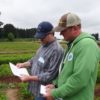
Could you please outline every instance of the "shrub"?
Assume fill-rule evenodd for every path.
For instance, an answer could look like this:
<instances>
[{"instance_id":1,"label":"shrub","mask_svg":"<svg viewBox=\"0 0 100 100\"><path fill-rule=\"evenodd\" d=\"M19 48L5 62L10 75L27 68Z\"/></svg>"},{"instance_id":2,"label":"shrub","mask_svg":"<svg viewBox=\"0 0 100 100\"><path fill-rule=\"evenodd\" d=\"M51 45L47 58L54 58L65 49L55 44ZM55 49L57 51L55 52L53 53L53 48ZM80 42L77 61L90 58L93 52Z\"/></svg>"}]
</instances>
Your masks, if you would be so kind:
<instances>
[{"instance_id":1,"label":"shrub","mask_svg":"<svg viewBox=\"0 0 100 100\"><path fill-rule=\"evenodd\" d=\"M3 65L1 65L0 68L0 77L11 76L12 74L10 67L9 68L7 64Z\"/></svg>"},{"instance_id":2,"label":"shrub","mask_svg":"<svg viewBox=\"0 0 100 100\"><path fill-rule=\"evenodd\" d=\"M8 40L10 41L14 41L14 37L15 38L13 33L8 33Z\"/></svg>"},{"instance_id":3,"label":"shrub","mask_svg":"<svg viewBox=\"0 0 100 100\"><path fill-rule=\"evenodd\" d=\"M20 96L21 98L19 99L24 100L33 100L34 97L33 96L28 90L27 87L28 87L28 83L21 83L19 84L20 88L20 93L18 93L22 96Z\"/></svg>"},{"instance_id":4,"label":"shrub","mask_svg":"<svg viewBox=\"0 0 100 100\"><path fill-rule=\"evenodd\" d=\"M7 100L7 98L4 93L0 93L0 99L3 100Z\"/></svg>"}]
</instances>

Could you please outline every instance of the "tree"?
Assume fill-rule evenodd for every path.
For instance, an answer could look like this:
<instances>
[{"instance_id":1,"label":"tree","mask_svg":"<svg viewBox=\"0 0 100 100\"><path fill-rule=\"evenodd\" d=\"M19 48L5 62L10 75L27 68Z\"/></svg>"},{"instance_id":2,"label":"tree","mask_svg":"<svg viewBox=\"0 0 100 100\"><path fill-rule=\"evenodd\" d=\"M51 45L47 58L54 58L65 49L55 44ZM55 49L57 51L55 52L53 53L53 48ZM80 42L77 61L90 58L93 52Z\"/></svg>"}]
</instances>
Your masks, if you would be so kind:
<instances>
[{"instance_id":1,"label":"tree","mask_svg":"<svg viewBox=\"0 0 100 100\"><path fill-rule=\"evenodd\" d=\"M0 21L0 26L3 25L3 22Z\"/></svg>"},{"instance_id":2,"label":"tree","mask_svg":"<svg viewBox=\"0 0 100 100\"><path fill-rule=\"evenodd\" d=\"M3 22L0 21L0 26L3 25ZM0 14L1 16L1 11Z\"/></svg>"},{"instance_id":3,"label":"tree","mask_svg":"<svg viewBox=\"0 0 100 100\"><path fill-rule=\"evenodd\" d=\"M4 28L0 28L0 38L4 38L3 29Z\"/></svg>"},{"instance_id":4,"label":"tree","mask_svg":"<svg viewBox=\"0 0 100 100\"><path fill-rule=\"evenodd\" d=\"M4 33L5 37L8 37L8 33L11 33L9 32L13 33L13 34L15 38L15 34L16 30L15 27L11 24L6 24L4 27Z\"/></svg>"},{"instance_id":5,"label":"tree","mask_svg":"<svg viewBox=\"0 0 100 100\"><path fill-rule=\"evenodd\" d=\"M96 40L99 40L99 33L93 33L92 36L94 36Z\"/></svg>"}]
</instances>

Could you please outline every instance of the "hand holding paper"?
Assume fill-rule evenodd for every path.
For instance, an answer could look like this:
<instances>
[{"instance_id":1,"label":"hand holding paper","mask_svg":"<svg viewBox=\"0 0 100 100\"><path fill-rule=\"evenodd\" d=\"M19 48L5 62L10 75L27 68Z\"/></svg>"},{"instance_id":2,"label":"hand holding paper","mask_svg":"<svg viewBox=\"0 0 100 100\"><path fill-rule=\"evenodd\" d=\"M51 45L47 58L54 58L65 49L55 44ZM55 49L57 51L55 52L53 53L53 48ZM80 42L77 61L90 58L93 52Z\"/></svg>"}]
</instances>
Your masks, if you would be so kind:
<instances>
[{"instance_id":1,"label":"hand holding paper","mask_svg":"<svg viewBox=\"0 0 100 100\"><path fill-rule=\"evenodd\" d=\"M46 94L46 86L42 85L41 84L40 91L41 94Z\"/></svg>"},{"instance_id":2,"label":"hand holding paper","mask_svg":"<svg viewBox=\"0 0 100 100\"><path fill-rule=\"evenodd\" d=\"M14 75L17 76L21 77L21 75L28 75L29 77L29 74L26 68L19 68L13 64L11 63L9 63L11 69Z\"/></svg>"},{"instance_id":3,"label":"hand holding paper","mask_svg":"<svg viewBox=\"0 0 100 100\"><path fill-rule=\"evenodd\" d=\"M43 94L44 98L45 96L47 100L54 100L54 99L51 94L51 91L53 88L52 89L47 87L48 86L41 85L40 89L40 93Z\"/></svg>"}]
</instances>

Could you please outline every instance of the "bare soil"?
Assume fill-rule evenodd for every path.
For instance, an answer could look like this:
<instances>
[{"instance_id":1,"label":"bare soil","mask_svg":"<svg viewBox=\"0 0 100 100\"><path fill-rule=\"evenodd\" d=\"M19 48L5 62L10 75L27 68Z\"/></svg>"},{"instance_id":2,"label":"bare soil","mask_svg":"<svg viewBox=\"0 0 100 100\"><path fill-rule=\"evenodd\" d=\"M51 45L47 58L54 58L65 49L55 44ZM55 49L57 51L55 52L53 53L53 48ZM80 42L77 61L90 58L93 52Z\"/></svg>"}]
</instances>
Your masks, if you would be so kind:
<instances>
[{"instance_id":1,"label":"bare soil","mask_svg":"<svg viewBox=\"0 0 100 100\"><path fill-rule=\"evenodd\" d=\"M18 92L19 94L18 90L19 92L19 87L15 87L17 88L10 89L12 88L5 90L5 95L6 93L7 100L19 100L19 96ZM18 83L22 81L16 76L7 76L5 77L0 77L0 83Z\"/></svg>"},{"instance_id":2,"label":"bare soil","mask_svg":"<svg viewBox=\"0 0 100 100\"><path fill-rule=\"evenodd\" d=\"M99 96L100 98L100 84L97 84L95 90L95 96Z\"/></svg>"},{"instance_id":3,"label":"bare soil","mask_svg":"<svg viewBox=\"0 0 100 100\"><path fill-rule=\"evenodd\" d=\"M19 89L7 89L6 92L7 100L19 100L19 94L18 93Z\"/></svg>"},{"instance_id":4,"label":"bare soil","mask_svg":"<svg viewBox=\"0 0 100 100\"><path fill-rule=\"evenodd\" d=\"M14 83L18 82L18 83L22 81L16 76L7 76L5 77L0 77L0 83Z\"/></svg>"}]
</instances>

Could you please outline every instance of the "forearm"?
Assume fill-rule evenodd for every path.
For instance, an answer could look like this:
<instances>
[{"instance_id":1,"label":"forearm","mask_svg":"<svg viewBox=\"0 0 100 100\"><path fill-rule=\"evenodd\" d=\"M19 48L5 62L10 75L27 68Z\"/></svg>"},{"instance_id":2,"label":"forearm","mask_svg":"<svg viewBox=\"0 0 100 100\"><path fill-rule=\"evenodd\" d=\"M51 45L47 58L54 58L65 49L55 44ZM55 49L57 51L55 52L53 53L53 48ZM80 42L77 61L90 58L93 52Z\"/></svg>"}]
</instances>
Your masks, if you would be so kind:
<instances>
[{"instance_id":1,"label":"forearm","mask_svg":"<svg viewBox=\"0 0 100 100\"><path fill-rule=\"evenodd\" d=\"M32 81L38 81L38 77L37 76L33 76L29 75L30 76L25 75L23 75L20 77L21 81L25 82Z\"/></svg>"},{"instance_id":2,"label":"forearm","mask_svg":"<svg viewBox=\"0 0 100 100\"><path fill-rule=\"evenodd\" d=\"M29 61L22 63L23 65L23 67L27 68L31 66L31 63Z\"/></svg>"},{"instance_id":3,"label":"forearm","mask_svg":"<svg viewBox=\"0 0 100 100\"><path fill-rule=\"evenodd\" d=\"M39 81L39 80L38 76L30 76L30 80L33 81Z\"/></svg>"},{"instance_id":4,"label":"forearm","mask_svg":"<svg viewBox=\"0 0 100 100\"><path fill-rule=\"evenodd\" d=\"M88 70L88 73L83 72L85 73L84 77L82 74L81 76L82 73L81 71L81 74L78 75L74 75L70 76L69 80L68 78L66 82L59 87L55 89L53 89L52 94L52 95L54 98L58 98L58 97L62 98L66 96L68 96L68 97L73 95L80 91L83 87L87 86L89 80L90 74Z\"/></svg>"}]
</instances>

